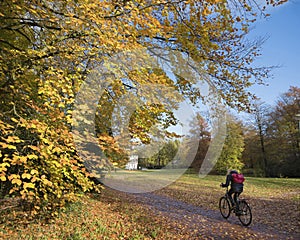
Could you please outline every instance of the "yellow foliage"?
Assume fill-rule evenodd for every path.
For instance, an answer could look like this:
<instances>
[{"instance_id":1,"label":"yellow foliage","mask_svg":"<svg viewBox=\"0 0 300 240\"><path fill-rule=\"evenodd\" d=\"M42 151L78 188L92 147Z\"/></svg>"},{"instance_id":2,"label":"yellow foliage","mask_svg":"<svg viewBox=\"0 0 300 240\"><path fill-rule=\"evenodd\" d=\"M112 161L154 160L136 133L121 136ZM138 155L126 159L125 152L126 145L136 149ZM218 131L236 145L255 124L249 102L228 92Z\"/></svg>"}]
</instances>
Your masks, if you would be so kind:
<instances>
[{"instance_id":1,"label":"yellow foliage","mask_svg":"<svg viewBox=\"0 0 300 240\"><path fill-rule=\"evenodd\" d=\"M92 68L103 62L109 57L127 50L130 51L144 47L162 47L171 48L186 53L203 67L202 71L209 74L220 89L225 89L221 93L225 101L232 104L242 101L241 105L247 106L248 97L240 83L250 86L249 73L257 80L264 76L247 67L255 54L247 51L245 59L240 58L243 45L242 39L248 27L247 16L249 8L243 12L243 16L238 16L239 11L231 11L221 0L198 1L194 0L180 1L102 1L98 0L56 1L51 0L42 2L34 1L29 4L23 1L1 1L1 11L0 34L1 38L0 79L1 88L0 95L0 152L1 188L9 188L9 195L21 196L36 206L56 207L69 200L75 200L77 191L89 191L95 187L76 150L71 133L73 121L72 115L75 97ZM122 166L125 152L119 147L115 138L109 134L107 130L115 102L129 92L122 79L115 79L114 85L100 99L99 106L104 114L96 119L100 147L111 158L114 165ZM144 84L159 84L183 91L186 98L194 98L191 87L183 81L177 83L161 73L152 72L145 66L143 70L128 72L128 81L135 89ZM158 105L149 109L137 111L136 122L130 126L131 136L145 142L149 141L148 130L167 110ZM89 119L79 119L85 124L95 124ZM144 61L140 55L136 62ZM87 106L80 109L87 112ZM120 71L116 65L114 71Z\"/></svg>"},{"instance_id":2,"label":"yellow foliage","mask_svg":"<svg viewBox=\"0 0 300 240\"><path fill-rule=\"evenodd\" d=\"M34 169L33 168L30 172L31 176L32 175L38 174L38 171Z\"/></svg>"},{"instance_id":3,"label":"yellow foliage","mask_svg":"<svg viewBox=\"0 0 300 240\"><path fill-rule=\"evenodd\" d=\"M52 182L45 178L47 177L44 175L41 176L41 180L45 185L50 186L54 185L53 184Z\"/></svg>"},{"instance_id":4,"label":"yellow foliage","mask_svg":"<svg viewBox=\"0 0 300 240\"><path fill-rule=\"evenodd\" d=\"M6 145L5 144L6 148L11 149L16 149L16 146L12 145Z\"/></svg>"},{"instance_id":5,"label":"yellow foliage","mask_svg":"<svg viewBox=\"0 0 300 240\"><path fill-rule=\"evenodd\" d=\"M24 182L23 184L23 188L26 190L28 188L34 189L35 188L35 184L31 183Z\"/></svg>"},{"instance_id":6,"label":"yellow foliage","mask_svg":"<svg viewBox=\"0 0 300 240\"><path fill-rule=\"evenodd\" d=\"M8 176L8 178L9 180L18 179L20 178L20 176L16 174L12 174Z\"/></svg>"},{"instance_id":7,"label":"yellow foliage","mask_svg":"<svg viewBox=\"0 0 300 240\"><path fill-rule=\"evenodd\" d=\"M21 186L22 182L23 181L17 178L15 178L11 180L12 185L13 184L18 184L16 185Z\"/></svg>"},{"instance_id":8,"label":"yellow foliage","mask_svg":"<svg viewBox=\"0 0 300 240\"><path fill-rule=\"evenodd\" d=\"M4 182L5 180L6 182L6 176L2 175L0 176L0 180Z\"/></svg>"},{"instance_id":9,"label":"yellow foliage","mask_svg":"<svg viewBox=\"0 0 300 240\"><path fill-rule=\"evenodd\" d=\"M31 182L33 182L37 181L37 177L33 176L31 179Z\"/></svg>"},{"instance_id":10,"label":"yellow foliage","mask_svg":"<svg viewBox=\"0 0 300 240\"><path fill-rule=\"evenodd\" d=\"M24 173L21 175L22 179L27 179L25 178L30 179L32 177L31 174L27 173Z\"/></svg>"}]
</instances>

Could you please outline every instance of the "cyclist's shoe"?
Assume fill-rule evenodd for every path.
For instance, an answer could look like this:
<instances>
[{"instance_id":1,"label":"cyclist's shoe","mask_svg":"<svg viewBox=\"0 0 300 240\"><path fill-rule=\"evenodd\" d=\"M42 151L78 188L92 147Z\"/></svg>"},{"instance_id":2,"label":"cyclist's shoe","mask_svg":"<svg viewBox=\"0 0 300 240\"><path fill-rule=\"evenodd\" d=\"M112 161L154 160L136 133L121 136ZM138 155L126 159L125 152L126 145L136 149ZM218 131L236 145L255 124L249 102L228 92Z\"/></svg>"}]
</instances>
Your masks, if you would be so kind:
<instances>
[{"instance_id":1,"label":"cyclist's shoe","mask_svg":"<svg viewBox=\"0 0 300 240\"><path fill-rule=\"evenodd\" d=\"M244 211L239 210L235 210L235 212L237 216L241 216L243 212Z\"/></svg>"}]
</instances>

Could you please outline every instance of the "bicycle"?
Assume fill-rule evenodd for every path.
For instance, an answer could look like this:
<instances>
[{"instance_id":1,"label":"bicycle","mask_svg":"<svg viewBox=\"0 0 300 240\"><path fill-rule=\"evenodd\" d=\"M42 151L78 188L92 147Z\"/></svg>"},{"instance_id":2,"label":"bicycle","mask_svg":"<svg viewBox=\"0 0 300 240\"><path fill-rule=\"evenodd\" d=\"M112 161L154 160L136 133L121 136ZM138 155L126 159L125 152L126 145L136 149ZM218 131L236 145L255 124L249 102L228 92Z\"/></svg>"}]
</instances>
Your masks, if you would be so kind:
<instances>
[{"instance_id":1,"label":"bicycle","mask_svg":"<svg viewBox=\"0 0 300 240\"><path fill-rule=\"evenodd\" d=\"M219 208L222 216L226 219L230 217L231 212L234 212L239 219L243 226L248 226L251 224L252 220L252 214L251 209L249 205L246 201L245 199L237 199L239 208L239 212L237 213L235 208L236 207L232 205L230 200L229 199L228 191L228 187L227 187L225 195L220 198L219 203Z\"/></svg>"}]
</instances>

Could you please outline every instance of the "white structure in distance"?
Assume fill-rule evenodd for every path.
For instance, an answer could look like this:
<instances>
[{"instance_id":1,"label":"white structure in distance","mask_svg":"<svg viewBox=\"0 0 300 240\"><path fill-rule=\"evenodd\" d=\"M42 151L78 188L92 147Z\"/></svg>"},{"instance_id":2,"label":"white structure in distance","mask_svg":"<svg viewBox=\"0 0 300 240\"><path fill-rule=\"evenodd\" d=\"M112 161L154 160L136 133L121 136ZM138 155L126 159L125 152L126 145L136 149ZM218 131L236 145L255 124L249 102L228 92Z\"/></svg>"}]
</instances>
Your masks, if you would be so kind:
<instances>
[{"instance_id":1,"label":"white structure in distance","mask_svg":"<svg viewBox=\"0 0 300 240\"><path fill-rule=\"evenodd\" d=\"M125 167L126 170L137 170L138 168L138 155L131 155L129 158L129 160Z\"/></svg>"}]
</instances>

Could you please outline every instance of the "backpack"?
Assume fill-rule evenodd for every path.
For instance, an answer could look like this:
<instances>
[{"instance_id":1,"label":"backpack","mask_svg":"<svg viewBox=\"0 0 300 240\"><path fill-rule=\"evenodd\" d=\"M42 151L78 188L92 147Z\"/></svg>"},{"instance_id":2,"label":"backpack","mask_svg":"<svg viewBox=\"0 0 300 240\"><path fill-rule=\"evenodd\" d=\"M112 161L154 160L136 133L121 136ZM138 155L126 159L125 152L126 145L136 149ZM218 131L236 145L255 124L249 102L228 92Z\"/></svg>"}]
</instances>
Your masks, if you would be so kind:
<instances>
[{"instance_id":1,"label":"backpack","mask_svg":"<svg viewBox=\"0 0 300 240\"><path fill-rule=\"evenodd\" d=\"M233 182L236 183L242 183L246 180L245 179L243 174L234 173L232 174Z\"/></svg>"}]
</instances>

